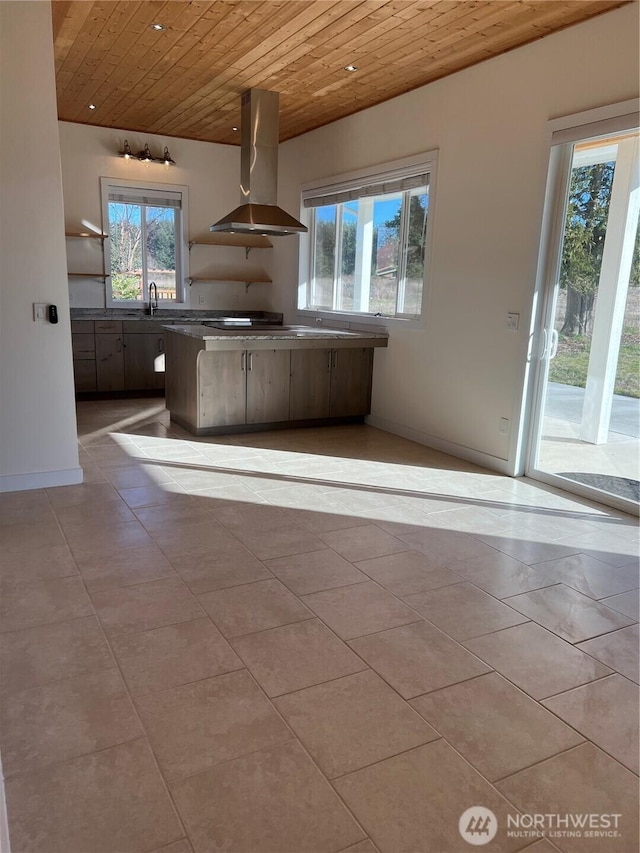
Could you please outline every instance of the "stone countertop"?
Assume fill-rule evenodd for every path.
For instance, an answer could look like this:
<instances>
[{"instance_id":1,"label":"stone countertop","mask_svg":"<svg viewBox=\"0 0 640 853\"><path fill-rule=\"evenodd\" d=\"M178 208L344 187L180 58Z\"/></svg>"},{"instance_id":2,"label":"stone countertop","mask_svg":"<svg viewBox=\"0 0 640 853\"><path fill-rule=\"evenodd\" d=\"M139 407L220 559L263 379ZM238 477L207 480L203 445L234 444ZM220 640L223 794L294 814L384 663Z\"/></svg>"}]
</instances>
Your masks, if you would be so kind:
<instances>
[{"instance_id":1,"label":"stone countertop","mask_svg":"<svg viewBox=\"0 0 640 853\"><path fill-rule=\"evenodd\" d=\"M380 332L370 332L336 329L328 327L284 326L280 329L219 329L200 324L192 325L174 325L166 326L166 331L196 339L205 344L205 349L246 349L248 344L253 349L327 348L328 344L332 347L346 348L357 347L386 347L388 343L388 334Z\"/></svg>"}]
</instances>

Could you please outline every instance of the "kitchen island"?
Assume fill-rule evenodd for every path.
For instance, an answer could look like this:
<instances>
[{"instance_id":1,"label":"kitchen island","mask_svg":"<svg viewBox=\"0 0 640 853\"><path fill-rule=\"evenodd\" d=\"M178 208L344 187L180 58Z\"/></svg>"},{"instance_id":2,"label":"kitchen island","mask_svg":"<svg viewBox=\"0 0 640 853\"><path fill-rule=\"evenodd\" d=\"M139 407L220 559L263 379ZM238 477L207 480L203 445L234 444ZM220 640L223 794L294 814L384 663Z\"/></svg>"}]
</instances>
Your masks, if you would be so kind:
<instances>
[{"instance_id":1,"label":"kitchen island","mask_svg":"<svg viewBox=\"0 0 640 853\"><path fill-rule=\"evenodd\" d=\"M166 404L172 420L197 436L330 423L362 421L370 409L374 348L387 346L387 334L305 326L278 326L247 328L215 328L205 325L176 325L165 327L165 371Z\"/></svg>"}]
</instances>

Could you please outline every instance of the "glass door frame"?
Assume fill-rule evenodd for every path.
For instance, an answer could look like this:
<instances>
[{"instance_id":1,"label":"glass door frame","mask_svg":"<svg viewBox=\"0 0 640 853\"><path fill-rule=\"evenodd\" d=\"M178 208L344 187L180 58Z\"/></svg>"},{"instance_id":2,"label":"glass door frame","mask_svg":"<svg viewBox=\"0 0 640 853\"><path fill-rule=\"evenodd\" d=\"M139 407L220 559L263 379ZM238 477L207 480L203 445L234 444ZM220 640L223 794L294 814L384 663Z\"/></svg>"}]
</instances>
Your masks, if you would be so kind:
<instances>
[{"instance_id":1,"label":"glass door frame","mask_svg":"<svg viewBox=\"0 0 640 853\"><path fill-rule=\"evenodd\" d=\"M559 276L563 245L574 145L580 141L602 136L611 136L638 128L637 101L622 103L616 117L616 105L604 110L610 113L599 121L593 121L598 110L585 115L593 119L564 124L558 139L552 137L545 198L537 283L533 306L528 359L529 378L520 448L520 468L526 476L634 515L640 514L640 509L635 502L541 469L536 466L543 425L546 393L553 343L556 306L559 288Z\"/></svg>"}]
</instances>

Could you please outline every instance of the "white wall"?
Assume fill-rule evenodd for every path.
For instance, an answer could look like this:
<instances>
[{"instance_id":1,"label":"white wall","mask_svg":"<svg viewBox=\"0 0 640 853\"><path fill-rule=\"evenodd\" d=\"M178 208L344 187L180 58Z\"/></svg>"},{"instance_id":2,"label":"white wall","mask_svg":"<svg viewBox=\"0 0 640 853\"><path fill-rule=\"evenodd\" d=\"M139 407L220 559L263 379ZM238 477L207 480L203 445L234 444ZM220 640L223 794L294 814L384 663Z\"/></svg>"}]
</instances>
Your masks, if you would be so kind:
<instances>
[{"instance_id":1,"label":"white wall","mask_svg":"<svg viewBox=\"0 0 640 853\"><path fill-rule=\"evenodd\" d=\"M206 143L133 132L59 122L64 193L65 221L69 232L93 227L97 231L103 228L99 177L188 186L189 204L187 234L190 239L206 239L211 236L208 227L240 203L240 147ZM227 310L269 310L273 302L270 284L253 284L246 293L243 283L206 282L184 287L189 308L200 310L208 308ZM246 260L243 248L194 246L187 259L191 275L226 274L239 271L248 277L262 271L269 273L272 263L271 250L254 250ZM73 278L70 282L71 307L105 307L104 283L98 280ZM73 270L100 269L99 240L68 240L69 268ZM167 169L163 164L146 164L117 156L126 138L134 154L148 144L153 154L159 155L166 145L177 165Z\"/></svg>"},{"instance_id":2,"label":"white wall","mask_svg":"<svg viewBox=\"0 0 640 853\"><path fill-rule=\"evenodd\" d=\"M638 93L638 4L633 4L576 26L283 144L280 150L280 204L293 212L299 209L300 184L438 148L437 194L433 211L434 241L424 329L411 331L391 326L389 348L376 351L372 422L509 472L514 471L516 436L521 401L549 151L546 123L552 118L635 97ZM294 316L297 245L288 241L277 245L275 278L283 284L279 296L290 318ZM520 313L520 330L514 333L506 328L506 312ZM510 435L499 434L499 420L504 417L511 421Z\"/></svg>"},{"instance_id":3,"label":"white wall","mask_svg":"<svg viewBox=\"0 0 640 853\"><path fill-rule=\"evenodd\" d=\"M0 51L3 65L0 86L2 117L0 125L0 242L0 491L81 482L82 474L78 461L66 264L50 6L48 2L0 2ZM61 321L56 325L33 321L32 302L56 303Z\"/></svg>"}]
</instances>

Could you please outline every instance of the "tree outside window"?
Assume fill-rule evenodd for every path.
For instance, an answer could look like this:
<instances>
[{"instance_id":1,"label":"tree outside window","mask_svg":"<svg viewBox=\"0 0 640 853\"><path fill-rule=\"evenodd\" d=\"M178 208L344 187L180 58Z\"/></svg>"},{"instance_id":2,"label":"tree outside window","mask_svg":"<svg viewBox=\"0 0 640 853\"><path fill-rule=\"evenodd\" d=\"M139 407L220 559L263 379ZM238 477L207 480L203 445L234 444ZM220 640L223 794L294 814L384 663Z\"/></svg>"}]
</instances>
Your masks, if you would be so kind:
<instances>
[{"instance_id":1,"label":"tree outside window","mask_svg":"<svg viewBox=\"0 0 640 853\"><path fill-rule=\"evenodd\" d=\"M429 195L426 184L392 192L366 192L361 196L334 203L311 206L312 253L310 282L306 308L330 311L415 317L420 315L424 282L426 231Z\"/></svg>"}]
</instances>

